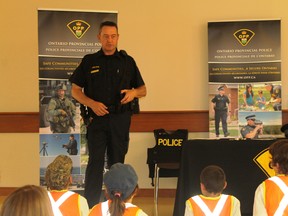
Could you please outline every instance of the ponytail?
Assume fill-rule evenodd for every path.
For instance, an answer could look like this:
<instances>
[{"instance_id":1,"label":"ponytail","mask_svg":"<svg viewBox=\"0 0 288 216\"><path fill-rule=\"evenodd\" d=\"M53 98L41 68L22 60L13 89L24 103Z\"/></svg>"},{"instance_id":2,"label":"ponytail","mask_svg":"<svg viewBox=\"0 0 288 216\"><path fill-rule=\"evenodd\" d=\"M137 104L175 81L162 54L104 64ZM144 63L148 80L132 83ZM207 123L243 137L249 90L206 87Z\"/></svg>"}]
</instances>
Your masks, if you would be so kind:
<instances>
[{"instance_id":1,"label":"ponytail","mask_svg":"<svg viewBox=\"0 0 288 216\"><path fill-rule=\"evenodd\" d=\"M121 193L117 192L113 192L113 194L111 194L111 203L109 207L109 212L111 215L112 216L123 216L125 211L125 203L122 199L121 197Z\"/></svg>"},{"instance_id":2,"label":"ponytail","mask_svg":"<svg viewBox=\"0 0 288 216\"><path fill-rule=\"evenodd\" d=\"M111 216L123 216L125 212L126 208L125 203L136 195L139 189L138 183L135 188L128 198L127 198L124 200L122 199L123 195L121 192L113 191L108 195L111 200L111 203L109 207L109 212Z\"/></svg>"}]
</instances>

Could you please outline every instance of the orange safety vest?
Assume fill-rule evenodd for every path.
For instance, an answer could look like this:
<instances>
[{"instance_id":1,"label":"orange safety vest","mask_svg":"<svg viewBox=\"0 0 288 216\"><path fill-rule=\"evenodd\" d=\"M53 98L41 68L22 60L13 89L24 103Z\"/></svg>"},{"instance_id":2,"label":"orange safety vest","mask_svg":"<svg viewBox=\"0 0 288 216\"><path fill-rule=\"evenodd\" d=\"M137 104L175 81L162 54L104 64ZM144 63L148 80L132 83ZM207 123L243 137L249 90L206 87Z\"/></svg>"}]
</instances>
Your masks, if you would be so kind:
<instances>
[{"instance_id":1,"label":"orange safety vest","mask_svg":"<svg viewBox=\"0 0 288 216\"><path fill-rule=\"evenodd\" d=\"M217 198L205 197L201 195L194 196L188 199L189 202L193 210L194 215L197 216L205 216L209 215L214 216L228 216L232 214L232 196L223 194Z\"/></svg>"},{"instance_id":2,"label":"orange safety vest","mask_svg":"<svg viewBox=\"0 0 288 216\"><path fill-rule=\"evenodd\" d=\"M275 176L265 180L265 205L268 216L288 216L288 178L285 176Z\"/></svg>"},{"instance_id":3,"label":"orange safety vest","mask_svg":"<svg viewBox=\"0 0 288 216\"><path fill-rule=\"evenodd\" d=\"M89 216L103 216L110 215L109 211L109 207L111 202L111 200L110 200L103 202L96 205L92 208L89 214ZM127 205L124 214L124 216L137 216L138 211L141 210L140 208L136 206L131 204L131 206L127 207Z\"/></svg>"},{"instance_id":4,"label":"orange safety vest","mask_svg":"<svg viewBox=\"0 0 288 216\"><path fill-rule=\"evenodd\" d=\"M79 194L69 191L64 190L62 191L50 191L50 193L56 204L57 204L57 200L58 202L62 196L67 193L71 193L71 195L66 198L65 199L61 205L60 203L59 209L61 212L63 216L79 216L81 215L80 211L79 202Z\"/></svg>"}]
</instances>

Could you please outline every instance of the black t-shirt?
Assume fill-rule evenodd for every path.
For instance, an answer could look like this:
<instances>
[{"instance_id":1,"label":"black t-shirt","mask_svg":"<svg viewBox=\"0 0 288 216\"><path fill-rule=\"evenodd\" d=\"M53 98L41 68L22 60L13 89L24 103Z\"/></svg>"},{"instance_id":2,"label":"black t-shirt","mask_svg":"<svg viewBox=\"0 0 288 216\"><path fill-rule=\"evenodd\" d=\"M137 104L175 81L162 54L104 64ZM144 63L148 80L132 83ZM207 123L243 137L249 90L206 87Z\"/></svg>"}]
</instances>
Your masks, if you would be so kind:
<instances>
[{"instance_id":1,"label":"black t-shirt","mask_svg":"<svg viewBox=\"0 0 288 216\"><path fill-rule=\"evenodd\" d=\"M229 98L225 95L222 95L222 96L219 94L218 94L210 101L213 103L215 103L215 105L214 109L217 110L227 110L227 104L231 103L230 102Z\"/></svg>"},{"instance_id":2,"label":"black t-shirt","mask_svg":"<svg viewBox=\"0 0 288 216\"><path fill-rule=\"evenodd\" d=\"M102 50L101 50L96 53L85 55L80 64L76 69L73 74L70 78L70 82L75 84L83 88L86 95L96 101L101 102L108 106L118 104L121 98L120 93L121 89L127 89L136 88L141 86L145 84L136 63L132 57L117 50L114 54L108 56L104 54Z\"/></svg>"}]
</instances>

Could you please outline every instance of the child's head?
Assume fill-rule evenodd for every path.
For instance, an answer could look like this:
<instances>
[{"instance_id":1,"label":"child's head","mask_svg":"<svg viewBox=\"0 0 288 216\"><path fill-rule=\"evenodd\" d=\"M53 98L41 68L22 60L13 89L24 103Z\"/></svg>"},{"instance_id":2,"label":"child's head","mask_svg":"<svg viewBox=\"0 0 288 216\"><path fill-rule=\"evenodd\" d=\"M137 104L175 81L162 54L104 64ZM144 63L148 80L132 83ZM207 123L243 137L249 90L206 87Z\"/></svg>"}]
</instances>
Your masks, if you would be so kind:
<instances>
[{"instance_id":1,"label":"child's head","mask_svg":"<svg viewBox=\"0 0 288 216\"><path fill-rule=\"evenodd\" d=\"M32 185L26 185L19 188L10 194L4 201L1 209L0 210L0 216L21 216L23 215L28 216L54 216L52 209L51 203L46 190L40 186Z\"/></svg>"},{"instance_id":2,"label":"child's head","mask_svg":"<svg viewBox=\"0 0 288 216\"><path fill-rule=\"evenodd\" d=\"M53 162L49 164L46 170L45 177L46 182L47 184L47 188L51 190L62 190L67 189L69 185L71 182L72 162L71 158L68 156L64 155L60 155L55 158Z\"/></svg>"},{"instance_id":3,"label":"child's head","mask_svg":"<svg viewBox=\"0 0 288 216\"><path fill-rule=\"evenodd\" d=\"M112 165L109 171L105 173L103 178L104 184L106 188L106 193L107 198L111 200L111 205L110 203L109 212L111 216L115 215L120 216L124 215L125 209L125 202L132 202L132 200L137 191L138 187L138 178L136 173L132 166L127 164L117 163Z\"/></svg>"},{"instance_id":4,"label":"child's head","mask_svg":"<svg viewBox=\"0 0 288 216\"><path fill-rule=\"evenodd\" d=\"M120 196L120 198L124 201L128 199L134 191L136 187L138 184L138 177L135 171L132 166L128 164L117 163L113 165L112 165L109 171L104 174L104 179L103 177L104 184L108 193L109 198L112 199L116 196Z\"/></svg>"},{"instance_id":5,"label":"child's head","mask_svg":"<svg viewBox=\"0 0 288 216\"><path fill-rule=\"evenodd\" d=\"M277 174L288 174L288 140L286 139L282 139L273 143L269 148L269 152L271 155L272 156L271 161L272 168L276 171Z\"/></svg>"},{"instance_id":6,"label":"child's head","mask_svg":"<svg viewBox=\"0 0 288 216\"><path fill-rule=\"evenodd\" d=\"M203 169L200 175L201 190L204 195L205 195L205 192L216 195L217 194L221 194L222 192L225 188L227 184L226 181L226 177L225 173L221 167L214 165L209 165Z\"/></svg>"},{"instance_id":7,"label":"child's head","mask_svg":"<svg viewBox=\"0 0 288 216\"><path fill-rule=\"evenodd\" d=\"M263 95L263 91L261 90L259 90L258 93L261 97Z\"/></svg>"}]
</instances>

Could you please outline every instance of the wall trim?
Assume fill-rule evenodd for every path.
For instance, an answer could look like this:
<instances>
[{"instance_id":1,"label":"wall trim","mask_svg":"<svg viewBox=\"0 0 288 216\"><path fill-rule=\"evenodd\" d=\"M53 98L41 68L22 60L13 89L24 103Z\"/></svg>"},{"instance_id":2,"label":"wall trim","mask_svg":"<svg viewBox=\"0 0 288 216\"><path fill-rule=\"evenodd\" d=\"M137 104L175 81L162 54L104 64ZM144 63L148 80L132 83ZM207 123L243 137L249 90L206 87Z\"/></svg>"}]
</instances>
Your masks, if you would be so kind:
<instances>
[{"instance_id":1,"label":"wall trim","mask_svg":"<svg viewBox=\"0 0 288 216\"><path fill-rule=\"evenodd\" d=\"M0 187L0 196L7 196L11 193L17 189L17 187Z\"/></svg>"},{"instance_id":2,"label":"wall trim","mask_svg":"<svg viewBox=\"0 0 288 216\"><path fill-rule=\"evenodd\" d=\"M176 195L176 189L159 189L158 192L158 196L161 197L175 197ZM140 188L140 189L137 194L138 197L154 197L154 189ZM17 187L0 187L0 196L7 196L11 193L17 189L19 188Z\"/></svg>"},{"instance_id":3,"label":"wall trim","mask_svg":"<svg viewBox=\"0 0 288 216\"><path fill-rule=\"evenodd\" d=\"M1 113L0 114L0 133L38 133L39 131L39 113L37 112L3 112Z\"/></svg>"},{"instance_id":4,"label":"wall trim","mask_svg":"<svg viewBox=\"0 0 288 216\"><path fill-rule=\"evenodd\" d=\"M198 111L144 111L137 115L133 115L132 119L131 128L130 132L151 132L157 128L163 128L167 130L174 130L182 128L184 129L188 129L189 132L209 132L209 115L208 110L200 110ZM39 112L0 112L0 133L39 133ZM288 110L282 110L282 120L283 124L288 124Z\"/></svg>"}]
</instances>

